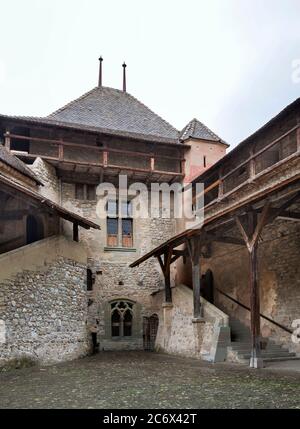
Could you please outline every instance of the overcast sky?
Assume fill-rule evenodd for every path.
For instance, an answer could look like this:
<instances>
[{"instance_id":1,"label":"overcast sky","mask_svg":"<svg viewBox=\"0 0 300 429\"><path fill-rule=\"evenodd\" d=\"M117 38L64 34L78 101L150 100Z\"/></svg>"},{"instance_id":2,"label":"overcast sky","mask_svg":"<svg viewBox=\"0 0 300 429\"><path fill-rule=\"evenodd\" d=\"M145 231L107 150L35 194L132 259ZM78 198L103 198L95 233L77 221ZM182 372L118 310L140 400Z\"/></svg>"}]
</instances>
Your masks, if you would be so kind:
<instances>
[{"instance_id":1,"label":"overcast sky","mask_svg":"<svg viewBox=\"0 0 300 429\"><path fill-rule=\"evenodd\" d=\"M300 0L96 0L0 0L0 47L0 113L9 114L44 116L97 85L99 55L103 55L104 85L119 88L122 84L122 61L127 61L128 91L162 116L178 129L182 129L189 120L196 117L227 141L233 145L245 138L300 95L300 82L292 81L293 61L300 60Z\"/></svg>"}]
</instances>

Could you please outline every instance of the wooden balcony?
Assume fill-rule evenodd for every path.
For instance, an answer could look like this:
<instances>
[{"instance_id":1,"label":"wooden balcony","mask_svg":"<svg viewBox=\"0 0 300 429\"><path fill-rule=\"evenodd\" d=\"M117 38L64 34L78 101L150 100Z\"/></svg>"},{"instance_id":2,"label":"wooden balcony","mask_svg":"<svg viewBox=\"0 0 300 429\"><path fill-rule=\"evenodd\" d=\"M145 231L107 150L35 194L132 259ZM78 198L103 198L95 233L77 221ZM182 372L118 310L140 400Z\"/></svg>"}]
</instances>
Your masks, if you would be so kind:
<instances>
[{"instance_id":1,"label":"wooden balcony","mask_svg":"<svg viewBox=\"0 0 300 429\"><path fill-rule=\"evenodd\" d=\"M5 138L5 146L21 159L28 162L40 157L57 168L61 176L65 175L70 177L75 174L88 174L107 177L124 174L136 180L143 180L146 178L155 181L163 181L172 182L177 180L181 180L184 175L184 166L185 162L183 157L154 153L150 153L119 149L113 148L108 145L100 146L95 146L59 140L48 139L37 137L27 136L6 132L4 136ZM30 149L26 152L13 150L13 141L28 141Z\"/></svg>"},{"instance_id":2,"label":"wooden balcony","mask_svg":"<svg viewBox=\"0 0 300 429\"><path fill-rule=\"evenodd\" d=\"M263 192L263 188L268 188L276 187L276 183L285 180L292 180L300 175L300 125L297 125L282 135L255 152L253 150L251 145L249 145L249 153L245 160L235 165L233 156L231 160L226 161L217 168L212 167L211 172L207 171L197 182L204 181L204 191L194 196L193 200L196 208L199 204L200 196L202 201L204 193L204 205L206 214L214 213L225 209L238 201L242 202L249 195L259 191Z\"/></svg>"}]
</instances>

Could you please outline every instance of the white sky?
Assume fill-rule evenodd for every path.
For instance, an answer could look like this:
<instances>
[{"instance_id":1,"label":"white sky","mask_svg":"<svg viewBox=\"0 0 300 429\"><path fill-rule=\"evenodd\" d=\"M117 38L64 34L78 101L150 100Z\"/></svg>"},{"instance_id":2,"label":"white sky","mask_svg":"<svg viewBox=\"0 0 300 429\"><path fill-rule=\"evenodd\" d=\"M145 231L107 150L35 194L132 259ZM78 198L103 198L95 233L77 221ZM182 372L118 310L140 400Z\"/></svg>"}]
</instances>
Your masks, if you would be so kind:
<instances>
[{"instance_id":1,"label":"white sky","mask_svg":"<svg viewBox=\"0 0 300 429\"><path fill-rule=\"evenodd\" d=\"M104 57L103 85L122 88L122 61L127 61L127 90L179 129L183 128L192 117L197 117L225 140L234 145L246 137L300 95L300 83L292 83L292 61L300 58L300 0L85 0L0 0L0 113L25 115L44 116L95 86L98 78L98 58L100 54Z\"/></svg>"}]
</instances>

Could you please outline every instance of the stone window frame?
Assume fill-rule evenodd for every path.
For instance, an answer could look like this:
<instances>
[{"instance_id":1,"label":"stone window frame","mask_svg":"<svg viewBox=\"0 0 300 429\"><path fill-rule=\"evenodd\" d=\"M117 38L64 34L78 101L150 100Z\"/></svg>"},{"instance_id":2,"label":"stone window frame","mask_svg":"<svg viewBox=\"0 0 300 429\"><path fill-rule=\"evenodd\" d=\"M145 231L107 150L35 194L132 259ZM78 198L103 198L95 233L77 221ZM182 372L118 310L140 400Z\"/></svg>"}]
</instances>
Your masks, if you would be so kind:
<instances>
[{"instance_id":1,"label":"stone window frame","mask_svg":"<svg viewBox=\"0 0 300 429\"><path fill-rule=\"evenodd\" d=\"M112 338L123 338L125 339L132 336L133 309L134 304L128 301L122 300L119 300L111 302L111 334ZM116 313L119 318L119 322L117 326L119 335L114 335L114 330L113 317ZM131 331L129 335L125 333L126 327L126 321L125 319L128 313L129 313L131 319L130 324L127 321L127 326L131 328L127 331Z\"/></svg>"},{"instance_id":2,"label":"stone window frame","mask_svg":"<svg viewBox=\"0 0 300 429\"><path fill-rule=\"evenodd\" d=\"M124 341L133 342L138 339L142 339L143 327L142 313L142 309L141 304L129 298L123 296L119 296L109 300L104 303L102 307L104 311L104 335L102 338L105 340L115 341L117 342ZM121 337L112 337L111 314L111 304L120 301L127 302L132 304L132 329L131 336Z\"/></svg>"}]
</instances>

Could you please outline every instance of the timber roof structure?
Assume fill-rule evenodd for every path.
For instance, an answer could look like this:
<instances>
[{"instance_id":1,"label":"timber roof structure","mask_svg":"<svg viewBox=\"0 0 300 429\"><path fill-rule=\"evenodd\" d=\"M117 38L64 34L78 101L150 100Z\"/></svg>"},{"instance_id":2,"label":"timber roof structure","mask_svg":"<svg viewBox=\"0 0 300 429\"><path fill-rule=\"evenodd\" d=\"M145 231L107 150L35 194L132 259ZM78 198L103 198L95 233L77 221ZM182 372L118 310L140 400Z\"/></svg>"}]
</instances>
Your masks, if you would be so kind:
<instances>
[{"instance_id":1,"label":"timber roof structure","mask_svg":"<svg viewBox=\"0 0 300 429\"><path fill-rule=\"evenodd\" d=\"M13 191L14 194L22 194L27 201L34 201L48 209L48 210L65 219L86 229L94 228L95 229L100 229L100 226L95 223L84 218L62 207L56 203L46 198L42 195L37 192L25 187L14 181L4 176L0 175L0 185Z\"/></svg>"}]
</instances>

